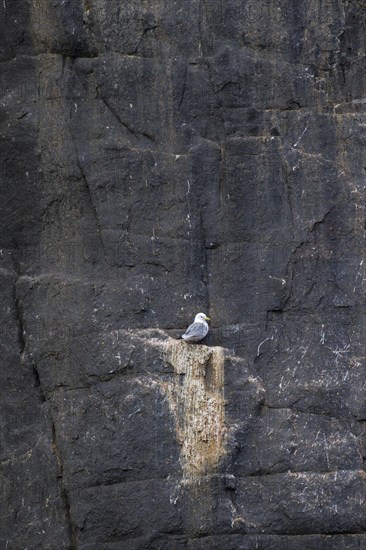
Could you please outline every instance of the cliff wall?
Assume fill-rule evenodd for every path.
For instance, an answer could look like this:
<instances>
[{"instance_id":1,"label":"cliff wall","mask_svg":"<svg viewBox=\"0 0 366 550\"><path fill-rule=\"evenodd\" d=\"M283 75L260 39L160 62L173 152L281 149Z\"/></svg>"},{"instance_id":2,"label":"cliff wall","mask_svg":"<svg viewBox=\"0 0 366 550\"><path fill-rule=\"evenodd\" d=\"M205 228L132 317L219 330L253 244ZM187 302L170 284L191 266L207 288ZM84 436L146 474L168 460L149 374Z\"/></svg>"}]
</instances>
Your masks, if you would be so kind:
<instances>
[{"instance_id":1,"label":"cliff wall","mask_svg":"<svg viewBox=\"0 0 366 550\"><path fill-rule=\"evenodd\" d=\"M1 547L7 549L140 550L167 549L358 550L365 547L365 218L366 138L365 3L357 0L183 0L86 0L5 2L1 2L1 239L0 243L2 447L3 483ZM205 346L190 346L175 339L200 310L213 319Z\"/></svg>"}]
</instances>

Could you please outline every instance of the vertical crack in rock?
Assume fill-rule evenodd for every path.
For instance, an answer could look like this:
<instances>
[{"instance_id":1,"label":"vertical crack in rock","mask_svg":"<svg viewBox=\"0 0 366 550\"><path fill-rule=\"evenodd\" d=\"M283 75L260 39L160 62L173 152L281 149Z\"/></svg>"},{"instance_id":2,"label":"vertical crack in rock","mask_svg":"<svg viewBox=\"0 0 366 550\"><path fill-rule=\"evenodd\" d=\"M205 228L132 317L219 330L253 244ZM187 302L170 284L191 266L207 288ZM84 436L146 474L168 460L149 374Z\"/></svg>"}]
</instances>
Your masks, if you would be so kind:
<instances>
[{"instance_id":1,"label":"vertical crack in rock","mask_svg":"<svg viewBox=\"0 0 366 550\"><path fill-rule=\"evenodd\" d=\"M71 516L70 505L68 493L63 483L63 464L60 451L57 444L57 441L55 425L52 418L52 449L56 457L60 473L58 477L59 485L60 489L60 493L64 507L65 517L69 528L70 544L70 550L77 550L77 543L76 530L73 524Z\"/></svg>"},{"instance_id":2,"label":"vertical crack in rock","mask_svg":"<svg viewBox=\"0 0 366 550\"><path fill-rule=\"evenodd\" d=\"M79 153L74 136L71 129L69 127L70 135L74 147L75 153L76 163L86 190L87 194L89 198L90 206L94 216L95 220L96 231L99 236L100 243L103 251L105 263L107 261L106 248L103 237L102 228L98 214L97 208L91 187L84 171L79 157Z\"/></svg>"},{"instance_id":3,"label":"vertical crack in rock","mask_svg":"<svg viewBox=\"0 0 366 550\"><path fill-rule=\"evenodd\" d=\"M34 385L38 393L40 402L42 403L46 401L46 397L43 391L40 379L38 370L35 364L31 361L29 361L29 357L27 354L26 330L24 325L22 308L20 300L17 294L17 287L15 282L13 289L13 297L15 308L15 317L18 324L18 332L19 352L20 360L23 364L27 362L27 367L32 368L33 375L34 379ZM18 268L18 272L20 271Z\"/></svg>"},{"instance_id":4,"label":"vertical crack in rock","mask_svg":"<svg viewBox=\"0 0 366 550\"><path fill-rule=\"evenodd\" d=\"M16 290L16 286L14 284L13 295L15 310L16 319L18 326L18 334L19 350L19 354L22 361L24 354L26 346L26 333L24 325L20 302L17 296Z\"/></svg>"},{"instance_id":5,"label":"vertical crack in rock","mask_svg":"<svg viewBox=\"0 0 366 550\"><path fill-rule=\"evenodd\" d=\"M32 368L34 379L35 388L37 389L39 397L40 402L42 403L46 402L46 397L43 391L42 386L40 380L39 373L37 368L33 363Z\"/></svg>"},{"instance_id":6,"label":"vertical crack in rock","mask_svg":"<svg viewBox=\"0 0 366 550\"><path fill-rule=\"evenodd\" d=\"M183 470L183 480L190 482L201 476L209 474L215 471L221 457L225 452L225 434L224 389L224 350L219 347L194 346L181 342L167 342L164 351L166 361L173 365L176 376L175 382L167 384L166 390L169 398L170 406L175 418L178 438L181 445L181 452L180 459Z\"/></svg>"},{"instance_id":7,"label":"vertical crack in rock","mask_svg":"<svg viewBox=\"0 0 366 550\"><path fill-rule=\"evenodd\" d=\"M202 258L203 262L202 269L202 281L204 286L205 292L205 303L206 311L210 312L210 292L209 265L209 261L207 249L205 245L206 241L206 234L204 226L203 209L201 208L199 216L200 224L200 235Z\"/></svg>"},{"instance_id":8,"label":"vertical crack in rock","mask_svg":"<svg viewBox=\"0 0 366 550\"><path fill-rule=\"evenodd\" d=\"M186 90L187 81L188 65L186 63L184 75L184 79L182 89L180 100L178 105L178 109L180 109L183 102Z\"/></svg>"},{"instance_id":9,"label":"vertical crack in rock","mask_svg":"<svg viewBox=\"0 0 366 550\"><path fill-rule=\"evenodd\" d=\"M291 218L292 232L292 241L295 237L294 232L296 227L295 220L293 198L293 190L290 179L289 174L289 168L288 163L283 153L282 152L283 157L282 164L282 168L285 181L286 191L286 195Z\"/></svg>"},{"instance_id":10,"label":"vertical crack in rock","mask_svg":"<svg viewBox=\"0 0 366 550\"><path fill-rule=\"evenodd\" d=\"M44 391L37 366L30 358L27 352L26 330L23 319L24 318L21 301L17 293L16 281L13 287L13 293L15 317L18 324L18 331L19 353L23 365L32 372L34 380L34 384L38 397L40 405L48 406L46 395ZM64 504L66 522L69 527L70 545L70 550L76 550L77 546L76 542L75 529L72 524L70 513L70 506L67 493L62 483L63 475L63 466L60 453L56 443L56 436L55 427L49 408L47 418L50 420L52 433L51 446L56 458L60 473L58 479L61 498Z\"/></svg>"}]
</instances>

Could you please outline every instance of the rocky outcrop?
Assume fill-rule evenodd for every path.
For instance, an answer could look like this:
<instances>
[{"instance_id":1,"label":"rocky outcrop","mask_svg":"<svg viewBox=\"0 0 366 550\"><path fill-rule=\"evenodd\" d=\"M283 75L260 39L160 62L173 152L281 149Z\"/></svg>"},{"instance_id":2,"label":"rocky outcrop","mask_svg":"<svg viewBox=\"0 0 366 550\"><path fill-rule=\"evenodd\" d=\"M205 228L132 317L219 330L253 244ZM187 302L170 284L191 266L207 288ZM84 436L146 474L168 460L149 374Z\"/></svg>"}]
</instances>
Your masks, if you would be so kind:
<instances>
[{"instance_id":1,"label":"rocky outcrop","mask_svg":"<svg viewBox=\"0 0 366 550\"><path fill-rule=\"evenodd\" d=\"M365 536L365 190L365 6L357 0L307 1L201 0L170 1L26 0L0 3L1 49L1 217L0 265L2 348L2 463L4 476L1 547L61 549L262 549L356 550L366 545ZM199 310L213 318L205 345L190 346L175 339Z\"/></svg>"}]
</instances>

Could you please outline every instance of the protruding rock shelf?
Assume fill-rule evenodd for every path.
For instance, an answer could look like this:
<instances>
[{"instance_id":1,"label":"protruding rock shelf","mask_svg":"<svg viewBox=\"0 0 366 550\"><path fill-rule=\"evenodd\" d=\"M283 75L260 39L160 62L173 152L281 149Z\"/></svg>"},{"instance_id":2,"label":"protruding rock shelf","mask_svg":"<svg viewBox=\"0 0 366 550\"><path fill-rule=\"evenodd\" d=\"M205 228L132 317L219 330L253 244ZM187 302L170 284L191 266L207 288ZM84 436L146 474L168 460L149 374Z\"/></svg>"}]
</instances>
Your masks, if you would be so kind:
<instances>
[{"instance_id":1,"label":"protruding rock shelf","mask_svg":"<svg viewBox=\"0 0 366 550\"><path fill-rule=\"evenodd\" d=\"M189 344L181 340L166 337L163 331L152 330L133 331L133 337L145 345L156 349L161 360L167 365L173 366L173 374L168 377L155 377L151 378L163 391L168 401L169 407L175 423L177 440L181 448L180 459L184 482L192 482L203 476L217 473L220 460L228 453L227 442L229 435L243 422L249 419L237 418L238 423L233 423L233 417L225 419L225 363L230 371L228 375L232 376L233 367L241 370L241 377L246 378L246 384L255 384L255 389L259 391L257 397L257 406L261 401L264 391L259 379L250 376L244 360L231 356L228 350L218 346L211 347L201 344Z\"/></svg>"},{"instance_id":2,"label":"protruding rock shelf","mask_svg":"<svg viewBox=\"0 0 366 550\"><path fill-rule=\"evenodd\" d=\"M175 374L174 381L166 385L167 394L169 398L170 407L174 415L177 428L178 439L182 447L180 460L182 464L184 479L189 480L215 471L221 456L225 453L225 440L226 434L224 396L224 350L220 347L209 348L203 345L194 345L172 340L166 343L164 351L166 360L173 365Z\"/></svg>"}]
</instances>

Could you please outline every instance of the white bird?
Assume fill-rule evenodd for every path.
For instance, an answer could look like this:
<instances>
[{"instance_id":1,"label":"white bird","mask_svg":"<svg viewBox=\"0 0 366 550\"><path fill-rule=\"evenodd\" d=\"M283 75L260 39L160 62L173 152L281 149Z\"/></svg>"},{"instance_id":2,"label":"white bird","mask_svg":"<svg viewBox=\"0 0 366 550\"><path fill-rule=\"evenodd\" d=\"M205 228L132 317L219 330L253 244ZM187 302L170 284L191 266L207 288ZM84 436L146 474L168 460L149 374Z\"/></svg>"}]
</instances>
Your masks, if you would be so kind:
<instances>
[{"instance_id":1,"label":"white bird","mask_svg":"<svg viewBox=\"0 0 366 550\"><path fill-rule=\"evenodd\" d=\"M195 317L194 322L188 327L186 331L181 337L183 339L188 342L197 342L203 339L207 334L209 330L209 327L206 321L211 319L203 313L198 313Z\"/></svg>"}]
</instances>

